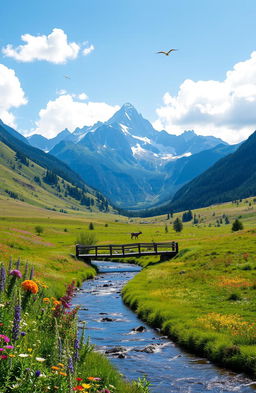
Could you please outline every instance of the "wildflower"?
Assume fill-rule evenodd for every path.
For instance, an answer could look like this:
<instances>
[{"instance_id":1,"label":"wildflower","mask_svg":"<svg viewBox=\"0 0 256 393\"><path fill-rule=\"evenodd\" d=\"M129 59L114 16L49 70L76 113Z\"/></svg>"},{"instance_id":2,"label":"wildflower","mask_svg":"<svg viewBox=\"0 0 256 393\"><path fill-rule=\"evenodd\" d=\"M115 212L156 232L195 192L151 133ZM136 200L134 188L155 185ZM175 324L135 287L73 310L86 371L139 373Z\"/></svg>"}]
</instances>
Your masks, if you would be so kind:
<instances>
[{"instance_id":1,"label":"wildflower","mask_svg":"<svg viewBox=\"0 0 256 393\"><path fill-rule=\"evenodd\" d=\"M76 380L80 382L83 381L83 378L77 377Z\"/></svg>"},{"instance_id":2,"label":"wildflower","mask_svg":"<svg viewBox=\"0 0 256 393\"><path fill-rule=\"evenodd\" d=\"M51 369L54 370L60 370L60 368L56 366L52 366Z\"/></svg>"},{"instance_id":3,"label":"wildflower","mask_svg":"<svg viewBox=\"0 0 256 393\"><path fill-rule=\"evenodd\" d=\"M46 298L43 298L43 302L48 303L50 302L50 299L48 297L44 297Z\"/></svg>"},{"instance_id":4,"label":"wildflower","mask_svg":"<svg viewBox=\"0 0 256 393\"><path fill-rule=\"evenodd\" d=\"M69 357L68 362L68 372L72 374L74 373L74 370L73 361L71 357Z\"/></svg>"},{"instance_id":5,"label":"wildflower","mask_svg":"<svg viewBox=\"0 0 256 393\"><path fill-rule=\"evenodd\" d=\"M11 345L7 345L3 348L8 349L13 349L15 347Z\"/></svg>"},{"instance_id":6,"label":"wildflower","mask_svg":"<svg viewBox=\"0 0 256 393\"><path fill-rule=\"evenodd\" d=\"M43 362L47 359L40 357L36 357L36 359L35 357L36 361L41 362Z\"/></svg>"},{"instance_id":7,"label":"wildflower","mask_svg":"<svg viewBox=\"0 0 256 393\"><path fill-rule=\"evenodd\" d=\"M60 371L59 374L63 376L67 376L67 373Z\"/></svg>"},{"instance_id":8,"label":"wildflower","mask_svg":"<svg viewBox=\"0 0 256 393\"><path fill-rule=\"evenodd\" d=\"M79 340L76 338L74 341L74 352L73 359L75 362L79 360Z\"/></svg>"},{"instance_id":9,"label":"wildflower","mask_svg":"<svg viewBox=\"0 0 256 393\"><path fill-rule=\"evenodd\" d=\"M90 381L97 381L102 380L100 378L92 377L88 377L86 378Z\"/></svg>"},{"instance_id":10,"label":"wildflower","mask_svg":"<svg viewBox=\"0 0 256 393\"><path fill-rule=\"evenodd\" d=\"M0 350L1 352L5 350L4 348L0 348Z\"/></svg>"},{"instance_id":11,"label":"wildflower","mask_svg":"<svg viewBox=\"0 0 256 393\"><path fill-rule=\"evenodd\" d=\"M13 358L17 356L13 354L9 354L9 357Z\"/></svg>"},{"instance_id":12,"label":"wildflower","mask_svg":"<svg viewBox=\"0 0 256 393\"><path fill-rule=\"evenodd\" d=\"M24 358L29 357L29 354L24 354L22 353L18 355L19 357Z\"/></svg>"},{"instance_id":13,"label":"wildflower","mask_svg":"<svg viewBox=\"0 0 256 393\"><path fill-rule=\"evenodd\" d=\"M63 363L59 363L56 365L63 368L64 366L64 364Z\"/></svg>"},{"instance_id":14,"label":"wildflower","mask_svg":"<svg viewBox=\"0 0 256 393\"><path fill-rule=\"evenodd\" d=\"M0 355L1 360L2 359L5 359L9 356L5 355Z\"/></svg>"},{"instance_id":15,"label":"wildflower","mask_svg":"<svg viewBox=\"0 0 256 393\"><path fill-rule=\"evenodd\" d=\"M79 385L75 387L72 389L75 391L80 391L84 390L83 386Z\"/></svg>"},{"instance_id":16,"label":"wildflower","mask_svg":"<svg viewBox=\"0 0 256 393\"><path fill-rule=\"evenodd\" d=\"M27 333L23 331L19 334L24 337L26 334Z\"/></svg>"},{"instance_id":17,"label":"wildflower","mask_svg":"<svg viewBox=\"0 0 256 393\"><path fill-rule=\"evenodd\" d=\"M36 294L38 291L38 285L32 280L26 280L24 281L23 281L21 285L23 289L34 294Z\"/></svg>"},{"instance_id":18,"label":"wildflower","mask_svg":"<svg viewBox=\"0 0 256 393\"><path fill-rule=\"evenodd\" d=\"M29 277L31 281L33 279L34 273L34 267L32 266L30 273L30 277Z\"/></svg>"},{"instance_id":19,"label":"wildflower","mask_svg":"<svg viewBox=\"0 0 256 393\"><path fill-rule=\"evenodd\" d=\"M8 273L14 277L21 278L22 278L22 272L21 274L20 270L16 269L12 270Z\"/></svg>"},{"instance_id":20,"label":"wildflower","mask_svg":"<svg viewBox=\"0 0 256 393\"><path fill-rule=\"evenodd\" d=\"M39 377L41 375L41 371L39 370L38 369L35 373L35 377Z\"/></svg>"},{"instance_id":21,"label":"wildflower","mask_svg":"<svg viewBox=\"0 0 256 393\"><path fill-rule=\"evenodd\" d=\"M17 341L19 337L20 324L21 318L21 307L19 301L18 302L15 307L14 312L14 317L12 333L12 337L14 341Z\"/></svg>"},{"instance_id":22,"label":"wildflower","mask_svg":"<svg viewBox=\"0 0 256 393\"><path fill-rule=\"evenodd\" d=\"M6 276L6 271L4 266L2 264L0 271L0 292L3 292L5 290Z\"/></svg>"},{"instance_id":23,"label":"wildflower","mask_svg":"<svg viewBox=\"0 0 256 393\"><path fill-rule=\"evenodd\" d=\"M27 352L32 352L34 350L31 348L26 349L29 351Z\"/></svg>"},{"instance_id":24,"label":"wildflower","mask_svg":"<svg viewBox=\"0 0 256 393\"><path fill-rule=\"evenodd\" d=\"M10 338L5 335L1 334L0 335L0 339L3 339L6 343L10 342Z\"/></svg>"},{"instance_id":25,"label":"wildflower","mask_svg":"<svg viewBox=\"0 0 256 393\"><path fill-rule=\"evenodd\" d=\"M89 384L84 384L86 383L82 384L82 387L86 389L88 389L92 386Z\"/></svg>"}]
</instances>

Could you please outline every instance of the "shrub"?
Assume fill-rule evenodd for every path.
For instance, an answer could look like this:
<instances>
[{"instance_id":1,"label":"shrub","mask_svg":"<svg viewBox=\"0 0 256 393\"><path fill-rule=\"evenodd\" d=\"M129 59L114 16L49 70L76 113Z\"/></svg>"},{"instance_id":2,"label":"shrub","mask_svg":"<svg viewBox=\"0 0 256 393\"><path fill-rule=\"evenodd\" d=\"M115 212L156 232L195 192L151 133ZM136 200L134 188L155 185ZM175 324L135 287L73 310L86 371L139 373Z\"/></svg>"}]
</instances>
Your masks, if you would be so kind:
<instances>
[{"instance_id":1,"label":"shrub","mask_svg":"<svg viewBox=\"0 0 256 393\"><path fill-rule=\"evenodd\" d=\"M95 234L87 232L81 232L78 236L76 240L76 244L87 245L95 245L97 243L97 239Z\"/></svg>"},{"instance_id":2,"label":"shrub","mask_svg":"<svg viewBox=\"0 0 256 393\"><path fill-rule=\"evenodd\" d=\"M36 227L35 225L35 230L38 236L39 235L40 236L43 232L44 230L42 226L37 225Z\"/></svg>"}]
</instances>

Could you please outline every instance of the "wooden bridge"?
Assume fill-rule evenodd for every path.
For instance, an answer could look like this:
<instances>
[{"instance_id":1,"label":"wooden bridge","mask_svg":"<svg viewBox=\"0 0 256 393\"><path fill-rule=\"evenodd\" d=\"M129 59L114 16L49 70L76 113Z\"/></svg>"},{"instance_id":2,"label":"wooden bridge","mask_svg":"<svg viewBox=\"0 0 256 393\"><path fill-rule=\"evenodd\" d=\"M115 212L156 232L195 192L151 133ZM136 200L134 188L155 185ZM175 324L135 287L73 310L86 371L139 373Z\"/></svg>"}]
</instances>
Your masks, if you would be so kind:
<instances>
[{"instance_id":1,"label":"wooden bridge","mask_svg":"<svg viewBox=\"0 0 256 393\"><path fill-rule=\"evenodd\" d=\"M160 261L164 261L173 258L178 252L178 243L173 241L174 242L148 243L143 243L121 244L116 245L112 244L108 245L91 245L89 246L76 244L76 257L89 261L93 259L110 258L112 259L115 258L138 257L152 255L160 255Z\"/></svg>"}]
</instances>

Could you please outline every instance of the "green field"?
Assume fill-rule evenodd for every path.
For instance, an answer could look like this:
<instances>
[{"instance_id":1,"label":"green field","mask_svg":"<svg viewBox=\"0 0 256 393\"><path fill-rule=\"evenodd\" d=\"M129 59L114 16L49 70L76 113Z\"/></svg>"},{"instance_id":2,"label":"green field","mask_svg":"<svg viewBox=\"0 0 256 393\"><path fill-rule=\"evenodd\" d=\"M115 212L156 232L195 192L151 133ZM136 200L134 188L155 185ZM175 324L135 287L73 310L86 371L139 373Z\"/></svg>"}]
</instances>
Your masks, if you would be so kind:
<instances>
[{"instance_id":1,"label":"green field","mask_svg":"<svg viewBox=\"0 0 256 393\"><path fill-rule=\"evenodd\" d=\"M47 210L1 196L0 201L0 259L6 263L12 255L13 261L20 257L23 263L27 262L35 266L38 279L49 285L55 296L63 293L65 285L74 279L79 284L86 278L96 274L93 268L76 260L70 255L75 253L74 245L80 232L87 232L91 221L94 225L93 232L100 244L113 244L135 242L130 240L130 232L141 231L140 241L145 242L179 241L180 254L174 259L154 266L146 266L159 261L159 257L142 257L135 262L146 268L125 286L123 293L124 300L139 314L141 318L158 327L190 350L204 355L216 362L254 375L256 363L256 336L255 311L256 289L256 206L252 198L236 203L228 203L194 211L199 221L195 226L192 222L184 223L183 231L179 233L173 231L172 222L180 213L169 219L165 216L143 219L131 219L113 214L82 212L63 214ZM244 224L244 230L232 233L231 226L235 218L239 218ZM34 230L38 224L43 228L43 232L39 237ZM228 217L230 224L225 224L224 215Z\"/></svg>"}]
</instances>

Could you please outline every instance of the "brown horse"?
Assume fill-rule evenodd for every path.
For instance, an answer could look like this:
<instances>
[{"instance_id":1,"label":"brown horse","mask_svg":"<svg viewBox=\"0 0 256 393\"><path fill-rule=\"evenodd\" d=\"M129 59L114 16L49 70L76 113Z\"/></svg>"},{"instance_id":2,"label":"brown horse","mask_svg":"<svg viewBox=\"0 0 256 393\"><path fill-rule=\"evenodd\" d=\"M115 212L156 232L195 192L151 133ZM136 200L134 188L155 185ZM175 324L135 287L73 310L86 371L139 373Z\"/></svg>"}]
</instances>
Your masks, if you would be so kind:
<instances>
[{"instance_id":1,"label":"brown horse","mask_svg":"<svg viewBox=\"0 0 256 393\"><path fill-rule=\"evenodd\" d=\"M142 235L142 232L135 232L131 233L131 239L136 238L134 239L138 239L138 237L141 233Z\"/></svg>"}]
</instances>

